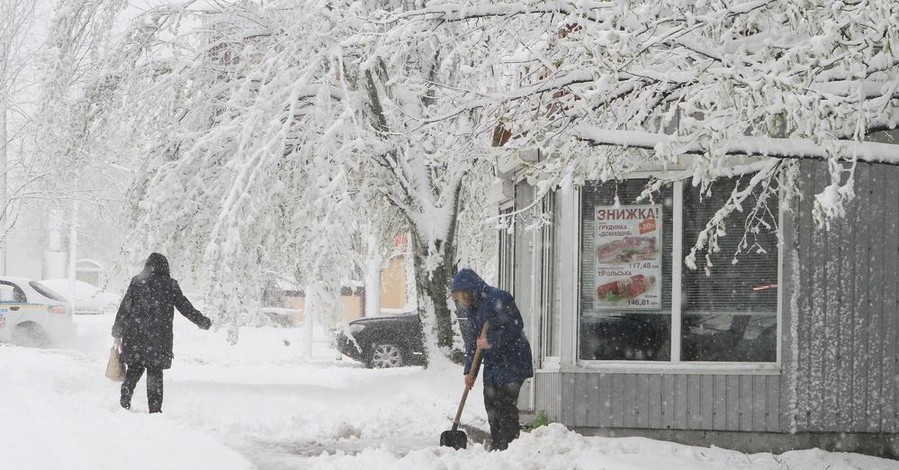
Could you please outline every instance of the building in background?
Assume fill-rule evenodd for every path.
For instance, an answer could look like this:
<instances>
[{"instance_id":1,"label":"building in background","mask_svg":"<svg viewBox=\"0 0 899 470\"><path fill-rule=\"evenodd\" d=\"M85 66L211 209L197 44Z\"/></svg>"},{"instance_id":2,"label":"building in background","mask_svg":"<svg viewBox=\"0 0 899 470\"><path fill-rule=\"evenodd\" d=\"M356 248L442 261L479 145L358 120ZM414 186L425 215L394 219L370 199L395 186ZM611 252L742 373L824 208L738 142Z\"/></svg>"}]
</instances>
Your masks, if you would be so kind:
<instances>
[{"instance_id":1,"label":"building in background","mask_svg":"<svg viewBox=\"0 0 899 470\"><path fill-rule=\"evenodd\" d=\"M386 262L376 264L379 269L377 277L368 276L376 283L357 287L344 287L341 292L341 301L345 313L343 320L347 322L363 317L414 311L414 300L409 292L410 268L407 255L400 254L390 258ZM266 285L262 298L263 307L290 309L297 322L301 322L305 317L306 302L304 289L295 281L280 277L274 279ZM368 302L375 298L377 304L372 310ZM370 295L369 289L377 289L377 296Z\"/></svg>"}]
</instances>

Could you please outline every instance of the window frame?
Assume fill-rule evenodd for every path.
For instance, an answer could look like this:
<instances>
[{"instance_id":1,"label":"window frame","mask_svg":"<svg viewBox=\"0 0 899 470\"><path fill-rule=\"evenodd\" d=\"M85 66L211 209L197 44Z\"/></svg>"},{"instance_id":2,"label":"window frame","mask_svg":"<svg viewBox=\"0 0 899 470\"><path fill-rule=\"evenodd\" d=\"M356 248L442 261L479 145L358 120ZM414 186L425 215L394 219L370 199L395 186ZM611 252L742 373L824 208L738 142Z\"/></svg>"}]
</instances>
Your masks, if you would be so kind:
<instances>
[{"instance_id":1,"label":"window frame","mask_svg":"<svg viewBox=\"0 0 899 470\"><path fill-rule=\"evenodd\" d=\"M785 247L783 190L779 192L778 208L779 242L777 248L777 280L778 284L776 317L777 323L776 358L775 362L720 362L682 361L682 298L684 245L683 234L683 210L685 181L677 181L673 183L672 238L672 260L671 319L671 359L667 361L613 360L593 360L580 358L580 333L583 303L578 299L574 322L574 332L575 346L572 350L573 362L578 368L612 372L633 373L673 373L684 372L714 374L728 374L736 372L748 375L779 375L782 369L784 287L784 253ZM578 197L576 210L578 214L578 243L583 242L583 197ZM583 262L583 252L579 248L578 253L577 279L580 286L583 274L580 267ZM642 179L652 175L639 173L628 179Z\"/></svg>"},{"instance_id":2,"label":"window frame","mask_svg":"<svg viewBox=\"0 0 899 470\"><path fill-rule=\"evenodd\" d=\"M540 310L539 314L540 322L540 360L541 368L557 370L561 367L562 343L562 321L560 285L559 278L562 268L559 250L557 246L560 238L560 212L562 203L556 191L550 191L542 197L540 205L541 213L550 215L552 219L551 224L541 228L540 237L540 299L538 303ZM551 345L555 346L555 354L550 353Z\"/></svg>"},{"instance_id":3,"label":"window frame","mask_svg":"<svg viewBox=\"0 0 899 470\"><path fill-rule=\"evenodd\" d=\"M27 304L29 303L27 294L25 292L19 285L11 281L0 281L0 285L9 286L13 288L13 292L14 300L10 301L4 301L0 300L0 304L5 305L14 305Z\"/></svg>"},{"instance_id":4,"label":"window frame","mask_svg":"<svg viewBox=\"0 0 899 470\"><path fill-rule=\"evenodd\" d=\"M512 227L499 230L497 244L498 249L497 264L497 287L507 291L514 296L515 262L515 241L514 224ZM510 200L505 202L498 207L498 216L512 216L514 213L514 197Z\"/></svg>"}]
</instances>

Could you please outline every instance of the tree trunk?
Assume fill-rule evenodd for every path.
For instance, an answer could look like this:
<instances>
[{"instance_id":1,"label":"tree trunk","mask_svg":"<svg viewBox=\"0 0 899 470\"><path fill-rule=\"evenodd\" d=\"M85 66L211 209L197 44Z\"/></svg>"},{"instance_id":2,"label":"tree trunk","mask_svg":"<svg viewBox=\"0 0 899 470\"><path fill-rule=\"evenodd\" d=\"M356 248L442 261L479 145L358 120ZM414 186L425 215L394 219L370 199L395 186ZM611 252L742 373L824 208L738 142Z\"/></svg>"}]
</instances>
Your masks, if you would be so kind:
<instances>
[{"instance_id":1,"label":"tree trunk","mask_svg":"<svg viewBox=\"0 0 899 470\"><path fill-rule=\"evenodd\" d=\"M456 248L444 242L438 242L443 251L440 262L430 271L424 262L428 257L428 247L420 242L416 234L413 238L416 283L419 306L425 306L426 313L430 310L427 306L432 306L435 320L437 346L448 354L453 344L453 334L451 320L451 314L448 303L449 289L453 274L453 261ZM424 322L424 326L428 326L428 322Z\"/></svg>"},{"instance_id":2,"label":"tree trunk","mask_svg":"<svg viewBox=\"0 0 899 470\"><path fill-rule=\"evenodd\" d=\"M452 358L453 335L451 313L449 307L449 291L451 282L456 270L456 231L458 212L458 203L462 187L460 179L452 188L453 193L452 204L453 209L444 240L437 240L430 246L427 239L423 239L417 232L413 233L413 248L417 294L419 309L428 314L433 311L434 319L433 324L423 321L423 328L431 326L436 329L436 346L448 356ZM429 331L424 331L424 338L433 338ZM426 348L434 343L426 341ZM439 253L430 253L432 247ZM428 354L435 353L428 348ZM436 264L431 260L437 260Z\"/></svg>"}]
</instances>

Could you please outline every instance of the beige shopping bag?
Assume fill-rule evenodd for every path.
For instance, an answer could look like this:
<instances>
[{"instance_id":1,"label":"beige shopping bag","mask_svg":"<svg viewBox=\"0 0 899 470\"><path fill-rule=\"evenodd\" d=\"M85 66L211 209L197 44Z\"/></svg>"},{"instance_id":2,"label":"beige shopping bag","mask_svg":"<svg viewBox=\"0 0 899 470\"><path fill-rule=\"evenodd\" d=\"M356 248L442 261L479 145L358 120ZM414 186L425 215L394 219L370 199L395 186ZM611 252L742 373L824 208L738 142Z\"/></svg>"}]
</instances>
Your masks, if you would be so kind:
<instances>
[{"instance_id":1,"label":"beige shopping bag","mask_svg":"<svg viewBox=\"0 0 899 470\"><path fill-rule=\"evenodd\" d=\"M109 357L105 374L107 378L111 379L111 380L120 382L124 381L125 375L125 368L120 359L119 351L117 347L113 346L110 351Z\"/></svg>"}]
</instances>

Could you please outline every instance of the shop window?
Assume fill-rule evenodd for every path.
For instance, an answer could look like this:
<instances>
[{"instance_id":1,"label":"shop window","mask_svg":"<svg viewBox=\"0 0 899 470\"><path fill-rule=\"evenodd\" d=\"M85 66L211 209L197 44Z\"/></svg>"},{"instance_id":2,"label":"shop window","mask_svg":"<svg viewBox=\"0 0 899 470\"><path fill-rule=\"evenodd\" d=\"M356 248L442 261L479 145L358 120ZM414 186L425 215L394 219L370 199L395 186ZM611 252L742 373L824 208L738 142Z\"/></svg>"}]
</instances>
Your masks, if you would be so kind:
<instances>
[{"instance_id":1,"label":"shop window","mask_svg":"<svg viewBox=\"0 0 899 470\"><path fill-rule=\"evenodd\" d=\"M732 180L717 182L704 191L688 184L664 186L646 198L637 200L649 183L645 178L603 183L588 182L581 191L581 296L578 355L581 360L685 362L775 362L777 354L778 255L776 230L778 212L776 190L764 210L748 218L752 220L766 219L761 230L746 229L746 212L732 214L722 227L726 235L718 238L716 251L697 253L697 269L692 270L678 262L680 285L672 287L673 254L675 246L685 254L689 253L699 234L728 199L737 182ZM672 321L680 324L680 341L672 341ZM747 211L755 206L755 200L746 200L742 205ZM678 227L674 223L676 212L680 222Z\"/></svg>"},{"instance_id":2,"label":"shop window","mask_svg":"<svg viewBox=\"0 0 899 470\"><path fill-rule=\"evenodd\" d=\"M582 191L581 302L579 357L583 360L669 361L671 356L671 275L673 192L671 187L663 188L646 201L635 202L646 186L648 180L628 180L601 184L586 184Z\"/></svg>"},{"instance_id":3,"label":"shop window","mask_svg":"<svg viewBox=\"0 0 899 470\"><path fill-rule=\"evenodd\" d=\"M697 253L697 269L683 268L681 297L682 315L682 345L681 360L686 361L744 362L776 362L777 332L777 284L778 274L777 237L774 231L778 211L776 194L768 200L766 209L757 214L763 221L762 226L771 229L747 230L745 213L738 213L724 220L726 236L717 238L718 251ZM729 198L736 184L732 179L715 183L704 192L698 187L686 186L683 195L683 236L685 253L690 249L707 223ZM742 203L747 210L756 206L756 199L752 199ZM706 259L712 265L706 270ZM735 259L739 247L741 252ZM759 220L751 216L749 220Z\"/></svg>"}]
</instances>

